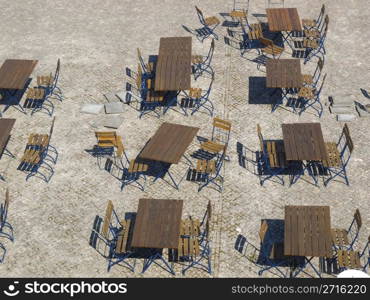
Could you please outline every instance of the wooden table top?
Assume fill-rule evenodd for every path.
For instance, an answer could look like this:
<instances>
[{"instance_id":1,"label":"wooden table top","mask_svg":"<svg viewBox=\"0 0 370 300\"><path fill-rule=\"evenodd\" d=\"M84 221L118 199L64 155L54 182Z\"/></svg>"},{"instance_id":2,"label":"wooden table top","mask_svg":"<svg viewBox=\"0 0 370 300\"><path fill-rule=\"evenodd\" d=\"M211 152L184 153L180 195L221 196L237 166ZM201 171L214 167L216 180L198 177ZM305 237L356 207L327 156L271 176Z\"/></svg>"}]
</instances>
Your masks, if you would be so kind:
<instances>
[{"instance_id":1,"label":"wooden table top","mask_svg":"<svg viewBox=\"0 0 370 300\"><path fill-rule=\"evenodd\" d=\"M189 90L191 86L191 66L192 44L192 37L169 37L167 38L160 38L160 43L159 52L155 75L155 91L174 91Z\"/></svg>"},{"instance_id":2,"label":"wooden table top","mask_svg":"<svg viewBox=\"0 0 370 300\"><path fill-rule=\"evenodd\" d=\"M266 64L266 87L271 88L299 88L303 86L302 76L301 69L301 63L299 59L269 59Z\"/></svg>"},{"instance_id":3,"label":"wooden table top","mask_svg":"<svg viewBox=\"0 0 370 300\"><path fill-rule=\"evenodd\" d=\"M302 31L302 27L300 19L297 8L271 8L267 9L266 8L268 22L269 30L274 32L287 31Z\"/></svg>"},{"instance_id":4,"label":"wooden table top","mask_svg":"<svg viewBox=\"0 0 370 300\"><path fill-rule=\"evenodd\" d=\"M156 248L161 249L165 248L176 249L178 248L183 203L183 200L152 199L140 199L136 218L131 246L141 248Z\"/></svg>"},{"instance_id":5,"label":"wooden table top","mask_svg":"<svg viewBox=\"0 0 370 300\"><path fill-rule=\"evenodd\" d=\"M39 60L25 60L11 59L7 59L3 64L0 69L0 89L23 89L30 75L33 71Z\"/></svg>"},{"instance_id":6,"label":"wooden table top","mask_svg":"<svg viewBox=\"0 0 370 300\"><path fill-rule=\"evenodd\" d=\"M139 154L139 158L157 161L174 164L178 163L200 128L164 122L145 146L141 153Z\"/></svg>"},{"instance_id":7,"label":"wooden table top","mask_svg":"<svg viewBox=\"0 0 370 300\"><path fill-rule=\"evenodd\" d=\"M285 210L284 255L312 257L325 257L329 258L333 256L332 247L332 241L330 232L331 228L330 213L330 206L285 206Z\"/></svg>"},{"instance_id":8,"label":"wooden table top","mask_svg":"<svg viewBox=\"0 0 370 300\"><path fill-rule=\"evenodd\" d=\"M312 161L318 161L327 160L328 158L320 123L295 123L291 124L282 124L283 138L286 157L287 160Z\"/></svg>"},{"instance_id":9,"label":"wooden table top","mask_svg":"<svg viewBox=\"0 0 370 300\"><path fill-rule=\"evenodd\" d=\"M6 146L6 144L10 135L10 133L13 127L16 120L17 119L11 119L1 118L0 121L0 156L2 153Z\"/></svg>"}]
</instances>

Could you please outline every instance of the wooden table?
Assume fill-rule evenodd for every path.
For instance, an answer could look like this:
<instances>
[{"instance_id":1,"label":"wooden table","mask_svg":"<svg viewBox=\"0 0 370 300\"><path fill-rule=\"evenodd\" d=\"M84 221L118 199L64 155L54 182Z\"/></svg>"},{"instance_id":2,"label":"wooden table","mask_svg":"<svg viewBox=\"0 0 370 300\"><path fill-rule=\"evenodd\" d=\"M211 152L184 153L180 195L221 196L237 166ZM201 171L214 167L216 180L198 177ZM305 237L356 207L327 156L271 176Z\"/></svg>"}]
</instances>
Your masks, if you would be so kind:
<instances>
[{"instance_id":1,"label":"wooden table","mask_svg":"<svg viewBox=\"0 0 370 300\"><path fill-rule=\"evenodd\" d=\"M183 200L146 199L140 199L135 224L131 246L139 248L174 249L178 248L180 228L182 212Z\"/></svg>"},{"instance_id":2,"label":"wooden table","mask_svg":"<svg viewBox=\"0 0 370 300\"><path fill-rule=\"evenodd\" d=\"M38 62L38 60L25 60L11 59L7 59L3 64L0 69L0 89L11 90L18 90L23 89L30 75Z\"/></svg>"},{"instance_id":3,"label":"wooden table","mask_svg":"<svg viewBox=\"0 0 370 300\"><path fill-rule=\"evenodd\" d=\"M266 64L266 87L271 88L300 88L303 86L301 68L300 59L269 59Z\"/></svg>"},{"instance_id":4,"label":"wooden table","mask_svg":"<svg viewBox=\"0 0 370 300\"><path fill-rule=\"evenodd\" d=\"M297 8L271 8L267 9L266 8L269 30L274 32L287 31L285 32L296 31L302 31L302 27L300 19Z\"/></svg>"},{"instance_id":5,"label":"wooden table","mask_svg":"<svg viewBox=\"0 0 370 300\"><path fill-rule=\"evenodd\" d=\"M7 119L4 118L0 119L0 158L5 148L7 143L12 129L16 120L14 119Z\"/></svg>"},{"instance_id":6,"label":"wooden table","mask_svg":"<svg viewBox=\"0 0 370 300\"><path fill-rule=\"evenodd\" d=\"M193 127L170 123L164 122L160 127L154 135L145 146L141 153L140 153L138 157L144 159L152 160L161 162L173 164L177 164L180 160L183 155L197 133L200 128Z\"/></svg>"},{"instance_id":7,"label":"wooden table","mask_svg":"<svg viewBox=\"0 0 370 300\"><path fill-rule=\"evenodd\" d=\"M320 161L327 160L327 153L323 136L320 123L294 123L292 124L282 124L283 138L286 157L287 160L304 161Z\"/></svg>"},{"instance_id":8,"label":"wooden table","mask_svg":"<svg viewBox=\"0 0 370 300\"><path fill-rule=\"evenodd\" d=\"M317 257L325 257L330 258L333 256L332 249L332 241L330 232L331 228L330 213L330 206L285 206L284 255L294 256Z\"/></svg>"},{"instance_id":9,"label":"wooden table","mask_svg":"<svg viewBox=\"0 0 370 300\"><path fill-rule=\"evenodd\" d=\"M191 71L192 39L191 37L170 37L166 38L160 38L160 43L159 52L155 75L155 91L174 91L189 90L191 86Z\"/></svg>"}]
</instances>

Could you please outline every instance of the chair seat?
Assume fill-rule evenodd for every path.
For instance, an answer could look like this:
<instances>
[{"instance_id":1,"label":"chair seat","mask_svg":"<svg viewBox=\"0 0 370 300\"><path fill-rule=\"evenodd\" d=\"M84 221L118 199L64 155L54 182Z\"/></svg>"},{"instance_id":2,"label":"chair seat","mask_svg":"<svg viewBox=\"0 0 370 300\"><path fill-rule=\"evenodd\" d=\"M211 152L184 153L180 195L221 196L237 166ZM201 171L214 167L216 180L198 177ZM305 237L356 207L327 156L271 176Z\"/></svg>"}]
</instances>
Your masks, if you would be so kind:
<instances>
[{"instance_id":1,"label":"chair seat","mask_svg":"<svg viewBox=\"0 0 370 300\"><path fill-rule=\"evenodd\" d=\"M314 27L316 25L316 21L311 19L302 19L302 25L305 27Z\"/></svg>"},{"instance_id":2,"label":"chair seat","mask_svg":"<svg viewBox=\"0 0 370 300\"><path fill-rule=\"evenodd\" d=\"M337 148L337 146L335 142L326 142L325 145L327 153L328 159L327 161L323 161L323 165L326 167L338 167L341 165L341 161L340 154Z\"/></svg>"},{"instance_id":3,"label":"chair seat","mask_svg":"<svg viewBox=\"0 0 370 300\"><path fill-rule=\"evenodd\" d=\"M309 38L319 38L320 36L320 31L319 31L316 29L312 29L310 30L304 30L304 35Z\"/></svg>"},{"instance_id":4,"label":"chair seat","mask_svg":"<svg viewBox=\"0 0 370 300\"><path fill-rule=\"evenodd\" d=\"M26 149L21 159L22 162L25 162L31 164L35 164L39 163L41 158L40 157L40 151L31 149Z\"/></svg>"},{"instance_id":5,"label":"chair seat","mask_svg":"<svg viewBox=\"0 0 370 300\"><path fill-rule=\"evenodd\" d=\"M344 229L332 228L331 231L332 240L334 245L339 246L344 246L349 245L348 234L347 230Z\"/></svg>"},{"instance_id":6,"label":"chair seat","mask_svg":"<svg viewBox=\"0 0 370 300\"><path fill-rule=\"evenodd\" d=\"M148 170L148 166L147 164L139 163L134 160L131 160L129 165L128 172L130 173L134 173L141 172L139 173L146 172Z\"/></svg>"},{"instance_id":7,"label":"chair seat","mask_svg":"<svg viewBox=\"0 0 370 300\"><path fill-rule=\"evenodd\" d=\"M218 153L224 150L225 149L225 145L217 143L213 141L207 141L201 144L201 149L207 151L207 152Z\"/></svg>"},{"instance_id":8,"label":"chair seat","mask_svg":"<svg viewBox=\"0 0 370 300\"><path fill-rule=\"evenodd\" d=\"M215 161L213 160L197 160L196 171L199 173L205 173L210 174L215 173L216 168L215 165Z\"/></svg>"},{"instance_id":9,"label":"chair seat","mask_svg":"<svg viewBox=\"0 0 370 300\"><path fill-rule=\"evenodd\" d=\"M189 96L192 98L199 98L201 97L202 89L200 88L190 88L189 92Z\"/></svg>"},{"instance_id":10,"label":"chair seat","mask_svg":"<svg viewBox=\"0 0 370 300\"><path fill-rule=\"evenodd\" d=\"M220 22L218 18L214 16L209 17L205 18L205 24L209 26L213 25L220 24Z\"/></svg>"},{"instance_id":11,"label":"chair seat","mask_svg":"<svg viewBox=\"0 0 370 300\"><path fill-rule=\"evenodd\" d=\"M131 220L124 220L120 222L123 228L118 234L116 247L115 252L117 254L125 253L129 250L128 243L128 239L130 228Z\"/></svg>"},{"instance_id":12,"label":"chair seat","mask_svg":"<svg viewBox=\"0 0 370 300\"><path fill-rule=\"evenodd\" d=\"M48 75L45 75L37 76L37 85L40 86L45 86L47 87L51 85L53 80L52 74Z\"/></svg>"},{"instance_id":13,"label":"chair seat","mask_svg":"<svg viewBox=\"0 0 370 300\"><path fill-rule=\"evenodd\" d=\"M193 55L192 58L192 64L199 64L203 62L203 56L199 55Z\"/></svg>"},{"instance_id":14,"label":"chair seat","mask_svg":"<svg viewBox=\"0 0 370 300\"><path fill-rule=\"evenodd\" d=\"M312 99L314 96L314 90L312 88L308 87L303 87L299 90L298 95L298 97L308 99Z\"/></svg>"},{"instance_id":15,"label":"chair seat","mask_svg":"<svg viewBox=\"0 0 370 300\"><path fill-rule=\"evenodd\" d=\"M153 90L148 90L146 97L146 101L149 102L162 102L164 99L165 92L160 91L158 92L157 92Z\"/></svg>"},{"instance_id":16,"label":"chair seat","mask_svg":"<svg viewBox=\"0 0 370 300\"><path fill-rule=\"evenodd\" d=\"M31 88L27 90L26 98L29 99L40 100L44 98L45 94L45 90L41 88Z\"/></svg>"},{"instance_id":17,"label":"chair seat","mask_svg":"<svg viewBox=\"0 0 370 300\"><path fill-rule=\"evenodd\" d=\"M229 15L231 16L229 17L236 18L246 18L247 16L247 11L237 10L232 10Z\"/></svg>"},{"instance_id":18,"label":"chair seat","mask_svg":"<svg viewBox=\"0 0 370 300\"><path fill-rule=\"evenodd\" d=\"M197 219L187 219L181 221L180 228L180 234L178 248L178 257L195 257L199 256L200 252L199 247L199 242L198 238L200 234L200 221Z\"/></svg>"},{"instance_id":19,"label":"chair seat","mask_svg":"<svg viewBox=\"0 0 370 300\"><path fill-rule=\"evenodd\" d=\"M28 139L27 146L38 146L45 147L48 145L49 141L49 136L45 134L31 134Z\"/></svg>"},{"instance_id":20,"label":"chair seat","mask_svg":"<svg viewBox=\"0 0 370 300\"><path fill-rule=\"evenodd\" d=\"M278 141L266 141L266 145L270 166L273 168L278 168L287 166L287 163L283 143Z\"/></svg>"},{"instance_id":21,"label":"chair seat","mask_svg":"<svg viewBox=\"0 0 370 300\"><path fill-rule=\"evenodd\" d=\"M261 49L262 52L267 54L275 56L276 55L280 55L284 50L284 48L277 46L268 46L266 47Z\"/></svg>"},{"instance_id":22,"label":"chair seat","mask_svg":"<svg viewBox=\"0 0 370 300\"><path fill-rule=\"evenodd\" d=\"M303 84L311 84L313 83L313 79L312 75L308 74L303 74L302 77Z\"/></svg>"},{"instance_id":23,"label":"chair seat","mask_svg":"<svg viewBox=\"0 0 370 300\"><path fill-rule=\"evenodd\" d=\"M342 250L338 250L338 254L337 258L338 262L338 266L342 268L357 269L358 269L362 268L360 260L360 255L358 251Z\"/></svg>"}]
</instances>

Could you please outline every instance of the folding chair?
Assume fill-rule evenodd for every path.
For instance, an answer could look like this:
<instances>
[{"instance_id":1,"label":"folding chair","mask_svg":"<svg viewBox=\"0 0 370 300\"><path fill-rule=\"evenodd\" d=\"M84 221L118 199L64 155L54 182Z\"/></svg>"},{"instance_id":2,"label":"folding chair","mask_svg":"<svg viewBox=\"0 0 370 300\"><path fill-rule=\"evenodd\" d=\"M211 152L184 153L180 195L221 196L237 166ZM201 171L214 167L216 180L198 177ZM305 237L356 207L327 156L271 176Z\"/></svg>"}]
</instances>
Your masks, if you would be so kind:
<instances>
[{"instance_id":1,"label":"folding chair","mask_svg":"<svg viewBox=\"0 0 370 300\"><path fill-rule=\"evenodd\" d=\"M350 159L352 153L354 149L354 145L351 137L349 131L347 124L345 124L341 135L337 143L333 142L325 143L328 157L328 161L323 161L322 164L325 169L329 174L329 178L324 181L324 185L327 186L330 181L337 177L340 177L344 179L346 184L349 185L349 183L346 171L346 167Z\"/></svg>"},{"instance_id":2,"label":"folding chair","mask_svg":"<svg viewBox=\"0 0 370 300\"><path fill-rule=\"evenodd\" d=\"M143 185L139 183L139 179L142 177L144 180L144 184L146 181L146 177L145 175L148 170L149 166L146 164L132 160L129 163L128 167L123 167L123 172L121 180L122 184L121 185L121 191L122 191L124 187L130 184L135 183L137 184L142 191L144 191L144 185Z\"/></svg>"},{"instance_id":3,"label":"folding chair","mask_svg":"<svg viewBox=\"0 0 370 300\"><path fill-rule=\"evenodd\" d=\"M362 220L361 215L359 209L356 209L353 220L352 221L348 229L348 230L340 228L332 228L331 231L332 238L334 247L337 248L341 249L345 248L348 250L353 250L353 246L356 241L358 238L360 229L362 226Z\"/></svg>"},{"instance_id":4,"label":"folding chair","mask_svg":"<svg viewBox=\"0 0 370 300\"><path fill-rule=\"evenodd\" d=\"M323 67L324 67L324 61L320 58L319 57L316 68L313 74L303 74L302 77L303 84L310 87L315 88L321 76Z\"/></svg>"},{"instance_id":5,"label":"folding chair","mask_svg":"<svg viewBox=\"0 0 370 300\"><path fill-rule=\"evenodd\" d=\"M222 184L223 184L224 179L221 174L221 170L225 156L225 151L223 151L221 156L216 157L216 159L204 160L206 159L198 159L195 169L190 167L188 170L186 179L189 181L198 182L199 184L198 192L200 192L203 188L207 186L211 183L216 186L216 191L222 192L223 188ZM220 180L220 183L216 182Z\"/></svg>"},{"instance_id":6,"label":"folding chair","mask_svg":"<svg viewBox=\"0 0 370 300\"><path fill-rule=\"evenodd\" d=\"M123 154L125 155L126 159L127 160L128 160L122 141L122 137L118 135L117 135L115 131L108 131L106 132L95 132L95 135L97 139L97 145L94 147L95 155L99 158L106 155L110 156L114 153L116 158L121 159ZM115 154L113 149L117 149L116 150Z\"/></svg>"},{"instance_id":7,"label":"folding chair","mask_svg":"<svg viewBox=\"0 0 370 300\"><path fill-rule=\"evenodd\" d=\"M5 237L9 239L10 241L14 241L13 227L11 225L7 220L8 209L10 201L9 193L9 189L6 189L5 198L4 204L1 204L0 207L0 237ZM7 228L9 231L9 233L3 230Z\"/></svg>"},{"instance_id":8,"label":"folding chair","mask_svg":"<svg viewBox=\"0 0 370 300\"><path fill-rule=\"evenodd\" d=\"M304 29L304 36L307 38L313 38L318 39L322 36L323 36L324 31L326 31L329 23L329 17L330 16L326 15L323 22L317 28L309 29Z\"/></svg>"},{"instance_id":9,"label":"folding chair","mask_svg":"<svg viewBox=\"0 0 370 300\"><path fill-rule=\"evenodd\" d=\"M211 66L212 59L214 54L215 44L214 39L212 39L211 45L209 50L207 56L197 55L193 55L192 58L192 73L194 74L194 78L195 80L199 77L205 72L209 73L213 77L214 72Z\"/></svg>"},{"instance_id":10,"label":"folding chair","mask_svg":"<svg viewBox=\"0 0 370 300\"><path fill-rule=\"evenodd\" d=\"M257 124L257 133L259 138L260 144L260 152L258 152L257 163L258 172L260 177L260 184L262 185L267 180L273 177L277 177L280 181L283 186L284 184L284 179L282 174L287 166L288 164L286 160L284 146L282 140L274 140L272 141L268 140L264 140L262 135L261 128L259 124Z\"/></svg>"},{"instance_id":11,"label":"folding chair","mask_svg":"<svg viewBox=\"0 0 370 300\"><path fill-rule=\"evenodd\" d=\"M279 58L284 51L284 48L281 47L277 45L275 45L273 41L269 39L264 37L260 37L259 40L265 47L263 48L261 48L261 50L264 55L269 55L273 57L271 58Z\"/></svg>"},{"instance_id":12,"label":"folding chair","mask_svg":"<svg viewBox=\"0 0 370 300\"><path fill-rule=\"evenodd\" d=\"M54 111L54 107L53 103L49 100L49 96L46 93L46 89L38 87L34 87L36 88L30 88L27 90L26 99L27 106L29 106L32 108L31 115L39 111L45 110L48 115L51 117Z\"/></svg>"},{"instance_id":13,"label":"folding chair","mask_svg":"<svg viewBox=\"0 0 370 300\"><path fill-rule=\"evenodd\" d=\"M37 87L40 88L44 88L46 97L55 96L56 96L58 100L62 101L63 99L63 95L61 90L59 86L58 85L59 76L60 72L60 59L58 59L57 64L56 71L55 69L54 77L51 72L49 75L45 75L37 76Z\"/></svg>"},{"instance_id":14,"label":"folding chair","mask_svg":"<svg viewBox=\"0 0 370 300\"><path fill-rule=\"evenodd\" d=\"M200 88L191 88L187 94L185 91L185 97L181 99L180 104L180 108L185 112L183 113L187 116L188 115L187 110L191 110L191 115L192 115L198 111L202 107L208 111L211 116L213 116L214 107L212 102L210 101L209 97L214 79L213 75L209 86L207 90L202 95L202 89Z\"/></svg>"},{"instance_id":15,"label":"folding chair","mask_svg":"<svg viewBox=\"0 0 370 300\"><path fill-rule=\"evenodd\" d=\"M322 115L323 111L323 106L320 100L320 95L325 82L326 77L326 73L323 78L319 89L313 88L309 86L304 86L299 90L297 95L299 101L302 101L302 105L298 115L300 115L310 107L315 110L318 114L319 119Z\"/></svg>"},{"instance_id":16,"label":"folding chair","mask_svg":"<svg viewBox=\"0 0 370 300\"><path fill-rule=\"evenodd\" d=\"M187 270L195 266L211 274L212 273L211 258L211 242L209 236L210 232L211 212L211 203L209 202L205 213L202 222L196 219L189 218L188 220L182 220L180 228L179 246L178 247L177 257L182 261L189 264L183 268L182 273L184 276Z\"/></svg>"},{"instance_id":17,"label":"folding chair","mask_svg":"<svg viewBox=\"0 0 370 300\"><path fill-rule=\"evenodd\" d=\"M32 134L30 135L23 155L20 163L17 169L21 171L29 172L26 178L26 182L30 177L39 175L47 184L53 175L54 171L51 165L47 163L47 160L51 161L54 164L56 164L58 157L58 152L55 147L50 144L50 141L52 136L55 120L54 116L52 123L49 134ZM48 177L40 171L40 167L46 169L49 173ZM54 153L55 157L50 156L50 152Z\"/></svg>"},{"instance_id":18,"label":"folding chair","mask_svg":"<svg viewBox=\"0 0 370 300\"><path fill-rule=\"evenodd\" d=\"M302 19L302 24L304 28L309 29L318 28L320 27L323 20L323 19L325 12L325 4L323 4L321 9L320 12L319 16L315 19Z\"/></svg>"},{"instance_id":19,"label":"folding chair","mask_svg":"<svg viewBox=\"0 0 370 300\"><path fill-rule=\"evenodd\" d=\"M214 32L216 28L220 23L219 19L218 18L214 16L208 17L205 18L201 10L196 6L195 7L200 22L208 32L208 35L205 37L207 37L211 35L217 40L218 40L218 37L216 33Z\"/></svg>"}]
</instances>

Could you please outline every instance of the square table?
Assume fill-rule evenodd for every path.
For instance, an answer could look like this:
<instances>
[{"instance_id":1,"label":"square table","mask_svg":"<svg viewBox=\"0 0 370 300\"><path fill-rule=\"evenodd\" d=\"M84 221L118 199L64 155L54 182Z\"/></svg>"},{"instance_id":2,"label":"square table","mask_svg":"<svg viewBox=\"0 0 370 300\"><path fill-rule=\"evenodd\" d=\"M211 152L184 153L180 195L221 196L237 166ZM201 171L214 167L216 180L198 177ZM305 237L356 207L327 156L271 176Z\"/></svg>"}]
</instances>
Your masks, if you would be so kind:
<instances>
[{"instance_id":1,"label":"square table","mask_svg":"<svg viewBox=\"0 0 370 300\"><path fill-rule=\"evenodd\" d=\"M145 146L141 153L139 154L139 158L157 161L172 164L177 164L180 160L183 155L197 133L200 128L188 126L183 125L164 122Z\"/></svg>"},{"instance_id":2,"label":"square table","mask_svg":"<svg viewBox=\"0 0 370 300\"><path fill-rule=\"evenodd\" d=\"M192 37L168 37L166 38L160 38L160 42L159 53L156 67L155 78L155 84L154 91L178 91L189 90L191 86L191 66L192 44Z\"/></svg>"},{"instance_id":3,"label":"square table","mask_svg":"<svg viewBox=\"0 0 370 300\"><path fill-rule=\"evenodd\" d=\"M178 248L180 228L183 204L183 200L152 199L140 199L136 218L131 246L139 248L154 248L161 249L165 248L174 249Z\"/></svg>"},{"instance_id":4,"label":"square table","mask_svg":"<svg viewBox=\"0 0 370 300\"><path fill-rule=\"evenodd\" d=\"M319 276L321 275L311 263L311 260L315 257L321 257L332 258L333 255L331 233L330 208L329 206L285 206L284 244L284 255L291 256L304 256L306 263L310 265ZM304 269L300 267L297 273L292 277L296 277Z\"/></svg>"},{"instance_id":5,"label":"square table","mask_svg":"<svg viewBox=\"0 0 370 300\"><path fill-rule=\"evenodd\" d=\"M290 32L297 31L303 31L297 8L270 8L266 10L268 22L269 30L273 32L288 32L288 34L285 38L283 35L284 40L288 43L288 45L292 48L287 39L290 37Z\"/></svg>"},{"instance_id":6,"label":"square table","mask_svg":"<svg viewBox=\"0 0 370 300\"><path fill-rule=\"evenodd\" d=\"M143 272L145 272L153 262L157 264L156 259L160 259L170 273L175 274L173 269L163 257L162 253L162 249L178 249L183 202L182 200L148 199L140 199L131 243L132 247L140 248L146 252L146 257L143 266Z\"/></svg>"},{"instance_id":7,"label":"square table","mask_svg":"<svg viewBox=\"0 0 370 300\"><path fill-rule=\"evenodd\" d=\"M266 64L266 88L301 88L303 85L301 69L301 64L299 59L269 59Z\"/></svg>"},{"instance_id":8,"label":"square table","mask_svg":"<svg viewBox=\"0 0 370 300\"><path fill-rule=\"evenodd\" d=\"M282 124L283 138L286 157L287 160L302 161L320 161L327 160L328 158L320 123L295 123L291 124Z\"/></svg>"},{"instance_id":9,"label":"square table","mask_svg":"<svg viewBox=\"0 0 370 300\"><path fill-rule=\"evenodd\" d=\"M30 75L33 71L35 67L39 60L27 60L11 59L7 59L3 64L0 69L0 89L11 90L19 90L23 89Z\"/></svg>"}]
</instances>

